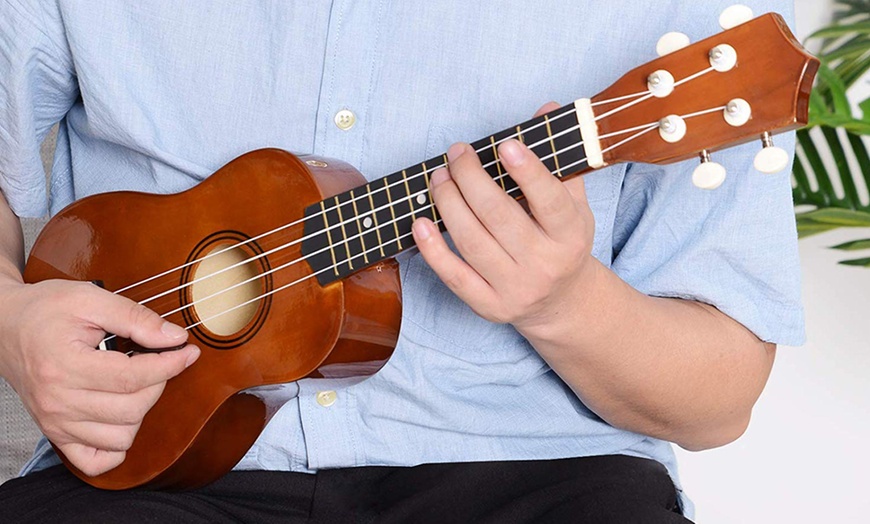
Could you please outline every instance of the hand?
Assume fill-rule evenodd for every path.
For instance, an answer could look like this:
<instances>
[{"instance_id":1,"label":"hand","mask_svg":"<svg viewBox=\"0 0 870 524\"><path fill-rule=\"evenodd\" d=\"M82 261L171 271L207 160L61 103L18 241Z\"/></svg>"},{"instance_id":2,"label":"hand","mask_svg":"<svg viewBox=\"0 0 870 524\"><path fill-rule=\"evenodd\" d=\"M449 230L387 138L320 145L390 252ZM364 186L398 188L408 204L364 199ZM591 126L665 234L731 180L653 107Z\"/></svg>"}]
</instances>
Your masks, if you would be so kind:
<instances>
[{"instance_id":1,"label":"hand","mask_svg":"<svg viewBox=\"0 0 870 524\"><path fill-rule=\"evenodd\" d=\"M48 281L33 285L4 283L0 291L0 372L17 392L43 432L77 468L91 477L106 472L123 462L144 417L160 396L167 380L177 375L199 358L199 350L190 344L177 351L129 356L117 352L95 350L107 331L132 340L144 347L153 348L177 347L187 340L187 331L165 321L154 312L127 299L103 290L92 284L66 281Z\"/></svg>"},{"instance_id":2,"label":"hand","mask_svg":"<svg viewBox=\"0 0 870 524\"><path fill-rule=\"evenodd\" d=\"M428 219L418 219L413 226L415 241L423 257L445 284L481 316L491 321L511 323L522 332L542 326L582 296L582 290L594 271L591 254L594 232L594 218L588 204L582 179L578 178L564 184L554 177L533 152L515 139L501 144L498 149L503 166L519 186L526 198L531 216L486 173L473 149L465 144L454 144L448 152L449 168L435 171L431 179L433 200L462 258L451 251L437 227ZM548 103L537 114L551 111L557 107Z\"/></svg>"}]
</instances>

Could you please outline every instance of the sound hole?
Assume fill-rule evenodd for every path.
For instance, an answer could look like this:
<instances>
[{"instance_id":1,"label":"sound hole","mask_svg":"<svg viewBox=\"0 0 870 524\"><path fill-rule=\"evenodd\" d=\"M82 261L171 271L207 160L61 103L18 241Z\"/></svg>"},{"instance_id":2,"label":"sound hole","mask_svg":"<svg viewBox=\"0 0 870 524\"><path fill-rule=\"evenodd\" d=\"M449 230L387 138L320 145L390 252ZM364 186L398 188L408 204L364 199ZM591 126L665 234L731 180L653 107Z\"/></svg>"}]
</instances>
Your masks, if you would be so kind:
<instances>
[{"instance_id":1,"label":"sound hole","mask_svg":"<svg viewBox=\"0 0 870 524\"><path fill-rule=\"evenodd\" d=\"M206 254L210 257L201 262L195 269L191 295L197 315L207 329L218 336L229 336L239 332L255 317L259 304L258 298L264 293L262 280L255 277L259 274L260 266L254 261L245 262L250 256L240 248L233 248L212 256L212 254L227 248L230 244L218 244Z\"/></svg>"}]
</instances>

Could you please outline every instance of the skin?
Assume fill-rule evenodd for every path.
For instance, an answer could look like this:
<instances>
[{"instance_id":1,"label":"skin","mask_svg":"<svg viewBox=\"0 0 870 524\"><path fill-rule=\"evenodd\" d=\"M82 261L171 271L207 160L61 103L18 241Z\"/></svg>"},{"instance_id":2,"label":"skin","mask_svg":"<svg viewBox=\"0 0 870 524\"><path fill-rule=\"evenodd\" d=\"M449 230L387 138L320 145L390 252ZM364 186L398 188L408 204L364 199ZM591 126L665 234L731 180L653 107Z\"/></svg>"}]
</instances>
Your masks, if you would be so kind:
<instances>
[{"instance_id":1,"label":"skin","mask_svg":"<svg viewBox=\"0 0 870 524\"><path fill-rule=\"evenodd\" d=\"M527 147L516 141L507 141L498 148L503 165L525 194L530 213L503 191L483 169L471 146L457 143L448 151L449 167L432 174L433 199L462 258L452 252L431 220L419 218L412 228L421 254L446 285L480 315L493 322L513 324L589 408L614 426L668 440L694 451L729 444L747 430L752 408L767 381L775 357L775 346L758 340L748 329L711 306L692 301L651 297L636 291L591 255L595 221L588 204L582 177L560 183ZM552 103L543 107L538 115L558 108Z\"/></svg>"},{"instance_id":2,"label":"skin","mask_svg":"<svg viewBox=\"0 0 870 524\"><path fill-rule=\"evenodd\" d=\"M512 323L591 409L615 426L673 441L690 450L724 445L744 432L753 406L765 384L773 362L775 347L761 342L745 328L711 306L688 301L654 298L639 293L591 256L594 223L581 178L560 184L526 147L513 140L498 148L505 167L526 195L530 213L502 191L483 170L479 160L467 144L456 144L449 151L450 168L433 174L433 198L463 258L454 255L431 220L416 220L413 230L420 252L444 282L480 315L493 322ZM175 347L185 342L188 334L145 307L86 283L55 281L23 284L23 244L20 223L0 194L0 374L13 386L45 435L86 475L98 475L122 463L145 414L156 403L167 381L195 362L200 350L190 344L180 350L132 356L93 350L108 331L151 348ZM557 108L550 103L539 114Z\"/></svg>"}]
</instances>

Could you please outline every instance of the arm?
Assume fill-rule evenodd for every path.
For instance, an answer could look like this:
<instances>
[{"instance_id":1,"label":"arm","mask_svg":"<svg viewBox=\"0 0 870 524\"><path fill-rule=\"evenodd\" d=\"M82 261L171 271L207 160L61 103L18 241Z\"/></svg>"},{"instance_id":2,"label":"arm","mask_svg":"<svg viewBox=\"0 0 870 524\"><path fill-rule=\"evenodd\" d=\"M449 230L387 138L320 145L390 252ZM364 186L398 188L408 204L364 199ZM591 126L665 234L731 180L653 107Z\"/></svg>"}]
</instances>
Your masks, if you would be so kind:
<instances>
[{"instance_id":1,"label":"arm","mask_svg":"<svg viewBox=\"0 0 870 524\"><path fill-rule=\"evenodd\" d=\"M578 282L578 299L552 313L552 322L520 327L521 331L551 366L592 410L613 425L674 442L689 450L699 450L720 446L736 440L748 426L751 410L765 385L773 364L776 346L762 342L747 329L712 306L686 300L649 297L635 290L607 268L593 259L588 276Z\"/></svg>"},{"instance_id":2,"label":"arm","mask_svg":"<svg viewBox=\"0 0 870 524\"><path fill-rule=\"evenodd\" d=\"M434 199L464 261L452 253L431 221L420 220L414 225L415 238L423 256L447 285L483 317L491 321L512 323L593 411L615 426L676 442L691 450L726 444L744 432L753 406L771 370L774 348L759 341L751 332L713 307L689 301L648 297L632 288L591 256L594 224L581 179L560 184L526 147L511 141L499 149L503 162L526 196L534 218L530 218L520 206L493 184L468 146L456 145L449 151L450 168L433 175Z\"/></svg>"}]
</instances>

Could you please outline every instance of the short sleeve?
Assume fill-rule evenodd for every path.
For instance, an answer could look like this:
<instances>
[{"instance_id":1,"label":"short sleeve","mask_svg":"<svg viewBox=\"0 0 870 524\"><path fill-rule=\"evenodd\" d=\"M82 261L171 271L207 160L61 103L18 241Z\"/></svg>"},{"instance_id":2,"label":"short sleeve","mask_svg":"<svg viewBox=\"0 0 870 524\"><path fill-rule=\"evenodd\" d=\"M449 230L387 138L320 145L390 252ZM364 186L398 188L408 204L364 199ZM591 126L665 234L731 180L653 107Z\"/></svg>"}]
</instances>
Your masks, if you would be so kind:
<instances>
[{"instance_id":1,"label":"short sleeve","mask_svg":"<svg viewBox=\"0 0 870 524\"><path fill-rule=\"evenodd\" d=\"M60 14L54 1L0 0L0 189L15 213L23 218L46 215L48 207L45 177L39 150L41 142L52 126L63 118L78 95L74 72Z\"/></svg>"},{"instance_id":2,"label":"short sleeve","mask_svg":"<svg viewBox=\"0 0 870 524\"><path fill-rule=\"evenodd\" d=\"M614 271L635 288L651 296L683 298L710 304L745 326L763 341L788 345L801 345L804 341L803 311L800 298L800 271L790 169L775 175L764 175L754 169L753 162L761 141L714 154L714 159L725 166L730 175L718 190L706 191L692 186L691 177L697 162L693 161L668 166L632 165L627 171L617 211L614 233ZM778 136L777 145L794 154L794 133Z\"/></svg>"}]
</instances>

